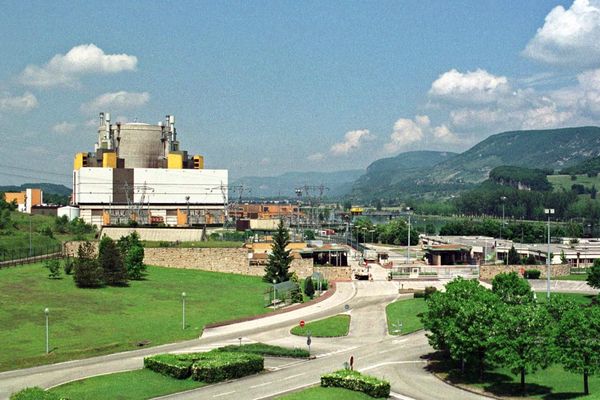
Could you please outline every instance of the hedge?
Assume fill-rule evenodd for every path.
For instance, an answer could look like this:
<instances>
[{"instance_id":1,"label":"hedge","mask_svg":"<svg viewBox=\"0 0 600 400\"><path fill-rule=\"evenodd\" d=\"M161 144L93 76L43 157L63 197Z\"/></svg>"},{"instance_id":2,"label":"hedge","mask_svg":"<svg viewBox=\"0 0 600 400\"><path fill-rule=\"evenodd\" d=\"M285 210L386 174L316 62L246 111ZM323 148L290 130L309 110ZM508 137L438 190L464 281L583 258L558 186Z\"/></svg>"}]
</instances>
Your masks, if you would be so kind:
<instances>
[{"instance_id":1,"label":"hedge","mask_svg":"<svg viewBox=\"0 0 600 400\"><path fill-rule=\"evenodd\" d=\"M189 355L163 354L153 356L144 358L144 367L161 374L172 377L176 379L187 379L191 374L191 367L194 361Z\"/></svg>"},{"instance_id":2,"label":"hedge","mask_svg":"<svg viewBox=\"0 0 600 400\"><path fill-rule=\"evenodd\" d=\"M525 273L525 278L528 279L539 279L541 272L540 270L533 269L531 270L526 270Z\"/></svg>"},{"instance_id":3,"label":"hedge","mask_svg":"<svg viewBox=\"0 0 600 400\"><path fill-rule=\"evenodd\" d=\"M253 343L251 344L245 344L240 346L236 345L229 345L216 349L217 351L224 352L239 352L263 355L264 356L284 357L303 358L308 358L309 354L307 350L298 348L288 348L260 343Z\"/></svg>"},{"instance_id":4,"label":"hedge","mask_svg":"<svg viewBox=\"0 0 600 400\"><path fill-rule=\"evenodd\" d=\"M10 396L10 400L67 400L55 394L46 391L41 388L37 387L30 387L32 388L27 388L15 393Z\"/></svg>"},{"instance_id":5,"label":"hedge","mask_svg":"<svg viewBox=\"0 0 600 400\"><path fill-rule=\"evenodd\" d=\"M323 375L321 378L321 386L326 387L338 387L356 391L362 392L372 397L381 398L387 398L390 394L390 383L368 375L364 375L357 371L343 369L330 374Z\"/></svg>"},{"instance_id":6,"label":"hedge","mask_svg":"<svg viewBox=\"0 0 600 400\"><path fill-rule=\"evenodd\" d=\"M204 357L192 365L192 379L204 382L211 383L238 378L260 372L264 369L264 358L256 354L212 351L204 354L208 357Z\"/></svg>"}]
</instances>

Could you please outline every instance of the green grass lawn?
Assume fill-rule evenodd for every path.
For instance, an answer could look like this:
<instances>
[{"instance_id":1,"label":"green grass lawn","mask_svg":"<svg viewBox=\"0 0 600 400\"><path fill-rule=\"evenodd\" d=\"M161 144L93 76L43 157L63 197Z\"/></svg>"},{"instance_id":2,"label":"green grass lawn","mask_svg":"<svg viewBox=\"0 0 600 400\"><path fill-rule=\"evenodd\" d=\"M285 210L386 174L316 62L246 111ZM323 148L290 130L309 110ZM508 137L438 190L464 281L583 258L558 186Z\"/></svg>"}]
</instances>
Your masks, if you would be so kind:
<instances>
[{"instance_id":1,"label":"green grass lawn","mask_svg":"<svg viewBox=\"0 0 600 400\"><path fill-rule=\"evenodd\" d=\"M0 270L0 342L3 348L0 354L0 371L14 369L135 349L140 341L148 341L151 346L199 337L205 324L265 313L269 310L263 307L263 292L269 285L261 281L261 277L253 277L193 270L173 269L150 266L145 281L130 281L130 287L110 287L98 289L80 289L75 286L71 276L64 276L59 280L48 279L48 272L39 263ZM50 309L50 355L45 355L45 324L43 311L46 306ZM182 330L182 292L186 292L186 329Z\"/></svg>"},{"instance_id":2,"label":"green grass lawn","mask_svg":"<svg viewBox=\"0 0 600 400\"><path fill-rule=\"evenodd\" d=\"M559 276L551 279L559 280L563 280L580 281L586 281L587 279L587 274L572 274L564 276Z\"/></svg>"},{"instance_id":3,"label":"green grass lawn","mask_svg":"<svg viewBox=\"0 0 600 400\"><path fill-rule=\"evenodd\" d=\"M292 334L300 336L307 336L307 332L310 331L312 336L317 337L339 337L348 335L350 320L350 316L345 314L341 314L317 321L313 322L307 322L304 327L296 326L290 330Z\"/></svg>"},{"instance_id":4,"label":"green grass lawn","mask_svg":"<svg viewBox=\"0 0 600 400\"><path fill-rule=\"evenodd\" d=\"M352 391L347 389L331 387L323 388L325 387L312 387L304 390L276 398L279 400L365 400L372 399L374 398L361 392Z\"/></svg>"},{"instance_id":5,"label":"green grass lawn","mask_svg":"<svg viewBox=\"0 0 600 400\"><path fill-rule=\"evenodd\" d=\"M399 300L390 304L386 308L386 312L388 328L388 332L393 335L412 333L424 327L420 320L418 315L426 310L427 305L423 298L417 298L415 299L407 299ZM401 333L394 332L399 321L402 323Z\"/></svg>"},{"instance_id":6,"label":"green grass lawn","mask_svg":"<svg viewBox=\"0 0 600 400\"><path fill-rule=\"evenodd\" d=\"M174 243L169 243L168 247L185 248L239 248L243 246L243 242L231 241L226 241L212 240L210 241L197 241ZM161 247L161 243L165 243L166 242L154 241L142 241L144 247L153 248Z\"/></svg>"},{"instance_id":7,"label":"green grass lawn","mask_svg":"<svg viewBox=\"0 0 600 400\"><path fill-rule=\"evenodd\" d=\"M586 294L576 293L550 293L551 297L555 296L569 299L576 303L581 304L590 304L595 296ZM547 299L546 292L537 292L537 301L541 303L545 303Z\"/></svg>"},{"instance_id":8,"label":"green grass lawn","mask_svg":"<svg viewBox=\"0 0 600 400\"><path fill-rule=\"evenodd\" d=\"M564 371L560 365L554 365L544 370L540 370L533 374L526 375L526 388L529 398L551 400L579 398L589 400L600 399L600 376L589 377L590 396L583 396L583 376ZM457 370L452 370L447 377L453 383L465 384L479 388L498 396L507 397L520 396L520 376L511 374L508 369L497 369L486 373L483 383L478 381L475 373L466 377L461 376ZM442 376L447 375L443 372Z\"/></svg>"},{"instance_id":9,"label":"green grass lawn","mask_svg":"<svg viewBox=\"0 0 600 400\"><path fill-rule=\"evenodd\" d=\"M197 388L205 385L205 383L189 379L180 380L165 376L147 369L131 371L99 376L72 382L53 388L49 392L74 400L141 400Z\"/></svg>"}]
</instances>

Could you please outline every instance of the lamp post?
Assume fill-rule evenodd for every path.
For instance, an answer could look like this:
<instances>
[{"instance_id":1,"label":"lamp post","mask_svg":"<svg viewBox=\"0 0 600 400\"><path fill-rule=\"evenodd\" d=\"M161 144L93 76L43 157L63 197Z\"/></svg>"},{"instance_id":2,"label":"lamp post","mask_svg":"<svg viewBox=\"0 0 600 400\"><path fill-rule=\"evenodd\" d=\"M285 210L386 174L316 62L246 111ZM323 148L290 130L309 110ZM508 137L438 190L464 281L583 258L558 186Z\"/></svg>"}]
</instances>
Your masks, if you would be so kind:
<instances>
[{"instance_id":1,"label":"lamp post","mask_svg":"<svg viewBox=\"0 0 600 400\"><path fill-rule=\"evenodd\" d=\"M550 299L550 271L551 267L550 250L550 217L555 213L555 209L545 209L544 211L548 216L547 228L548 232L548 238L547 259L547 299Z\"/></svg>"},{"instance_id":2,"label":"lamp post","mask_svg":"<svg viewBox=\"0 0 600 400\"><path fill-rule=\"evenodd\" d=\"M187 224L189 228L191 226L190 211L190 206L189 199L190 201L190 196L186 196L185 198L187 207Z\"/></svg>"},{"instance_id":3,"label":"lamp post","mask_svg":"<svg viewBox=\"0 0 600 400\"><path fill-rule=\"evenodd\" d=\"M375 229L372 229L368 231L371 233L371 243L374 243L374 235Z\"/></svg>"},{"instance_id":4,"label":"lamp post","mask_svg":"<svg viewBox=\"0 0 600 400\"><path fill-rule=\"evenodd\" d=\"M406 211L408 215L408 230L407 237L408 235L407 247L407 251L406 264L409 264L410 262L410 252L411 226L411 222L410 218L411 216L410 212L411 208L410 207L406 207Z\"/></svg>"},{"instance_id":5,"label":"lamp post","mask_svg":"<svg viewBox=\"0 0 600 400\"><path fill-rule=\"evenodd\" d=\"M502 221L500 231L500 239L502 239L502 232L504 224L505 216L505 200L508 198L505 196L501 196L502 206Z\"/></svg>"},{"instance_id":6,"label":"lamp post","mask_svg":"<svg viewBox=\"0 0 600 400\"><path fill-rule=\"evenodd\" d=\"M186 293L184 292L183 291L181 295L182 297L182 329L186 330L185 329L186 325L185 324L185 307Z\"/></svg>"},{"instance_id":7,"label":"lamp post","mask_svg":"<svg viewBox=\"0 0 600 400\"><path fill-rule=\"evenodd\" d=\"M49 352L49 308L45 308L44 310L45 318L45 324L46 330L45 328L46 350L46 354L50 353Z\"/></svg>"},{"instance_id":8,"label":"lamp post","mask_svg":"<svg viewBox=\"0 0 600 400\"><path fill-rule=\"evenodd\" d=\"M272 280L273 284L273 307L276 308L276 286L277 280L275 279Z\"/></svg>"},{"instance_id":9,"label":"lamp post","mask_svg":"<svg viewBox=\"0 0 600 400\"><path fill-rule=\"evenodd\" d=\"M32 255L32 215L30 212L29 217L29 257L33 256Z\"/></svg>"}]
</instances>

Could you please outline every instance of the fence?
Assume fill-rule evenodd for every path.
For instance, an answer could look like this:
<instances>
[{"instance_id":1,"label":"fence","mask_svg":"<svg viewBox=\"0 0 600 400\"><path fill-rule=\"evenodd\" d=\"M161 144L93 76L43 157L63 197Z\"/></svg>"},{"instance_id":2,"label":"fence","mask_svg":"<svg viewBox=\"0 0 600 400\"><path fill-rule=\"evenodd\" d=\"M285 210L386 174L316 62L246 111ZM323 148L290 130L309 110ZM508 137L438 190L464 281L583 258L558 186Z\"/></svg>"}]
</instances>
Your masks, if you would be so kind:
<instances>
[{"instance_id":1,"label":"fence","mask_svg":"<svg viewBox=\"0 0 600 400\"><path fill-rule=\"evenodd\" d=\"M410 265L408 266L401 266L393 267L390 273L391 279L410 279L425 278L448 279L452 279L456 277L473 278L475 279L479 277L479 268L476 266L443 266L439 267L435 266Z\"/></svg>"},{"instance_id":2,"label":"fence","mask_svg":"<svg viewBox=\"0 0 600 400\"><path fill-rule=\"evenodd\" d=\"M58 258L62 257L62 245L59 244L39 247L11 249L0 249L0 268L9 267L11 266L27 264L51 258Z\"/></svg>"}]
</instances>

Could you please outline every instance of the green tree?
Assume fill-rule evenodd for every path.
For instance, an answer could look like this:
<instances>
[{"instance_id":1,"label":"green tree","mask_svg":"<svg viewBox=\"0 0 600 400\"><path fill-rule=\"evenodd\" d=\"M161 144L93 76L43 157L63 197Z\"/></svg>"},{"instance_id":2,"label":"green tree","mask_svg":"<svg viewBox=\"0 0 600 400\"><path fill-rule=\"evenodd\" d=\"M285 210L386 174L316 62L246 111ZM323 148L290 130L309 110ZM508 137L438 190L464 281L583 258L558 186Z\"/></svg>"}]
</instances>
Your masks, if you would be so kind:
<instances>
[{"instance_id":1,"label":"green tree","mask_svg":"<svg viewBox=\"0 0 600 400\"><path fill-rule=\"evenodd\" d=\"M589 376L600 372L600 341L598 338L598 332L600 332L600 307L596 306L584 307L578 307L576 306L567 311L561 319L559 327L559 334L557 337L557 343L560 350L560 361L565 370L583 375L584 394L589 395L589 385L588 380Z\"/></svg>"},{"instance_id":2,"label":"green tree","mask_svg":"<svg viewBox=\"0 0 600 400\"><path fill-rule=\"evenodd\" d=\"M61 273L60 270L60 261L57 259L49 259L51 260L46 260L44 263L44 267L48 269L49 271L49 277L53 279L57 279L59 278Z\"/></svg>"},{"instance_id":3,"label":"green tree","mask_svg":"<svg viewBox=\"0 0 600 400\"><path fill-rule=\"evenodd\" d=\"M144 248L140 245L135 244L131 247L127 253L124 259L124 263L129 279L136 280L141 280L146 270L146 266L143 262L144 258Z\"/></svg>"},{"instance_id":4,"label":"green tree","mask_svg":"<svg viewBox=\"0 0 600 400\"><path fill-rule=\"evenodd\" d=\"M309 297L312 299L314 296L315 291L312 279L313 278L310 277L306 278L305 283L304 293Z\"/></svg>"},{"instance_id":5,"label":"green tree","mask_svg":"<svg viewBox=\"0 0 600 400\"><path fill-rule=\"evenodd\" d=\"M73 278L77 286L83 288L91 288L103 286L103 273L95 254L94 246L88 240L79 245L76 261L75 259Z\"/></svg>"},{"instance_id":6,"label":"green tree","mask_svg":"<svg viewBox=\"0 0 600 400\"><path fill-rule=\"evenodd\" d=\"M600 259L595 259L593 265L590 270L587 277L587 281L588 285L595 288L600 289Z\"/></svg>"},{"instance_id":7,"label":"green tree","mask_svg":"<svg viewBox=\"0 0 600 400\"><path fill-rule=\"evenodd\" d=\"M265 274L262 279L267 282L273 282L274 279L277 282L283 282L289 280L289 268L292 261L291 250L286 250L286 248L290 243L288 230L285 227L282 219L280 219L277 230L273 236L273 241L272 250L268 257L268 263L265 269Z\"/></svg>"},{"instance_id":8,"label":"green tree","mask_svg":"<svg viewBox=\"0 0 600 400\"><path fill-rule=\"evenodd\" d=\"M521 263L521 259L519 255L514 246L511 246L508 253L508 264L512 265L516 265Z\"/></svg>"},{"instance_id":9,"label":"green tree","mask_svg":"<svg viewBox=\"0 0 600 400\"><path fill-rule=\"evenodd\" d=\"M315 240L315 234L314 230L310 229L305 229L303 235L304 233L304 238L307 240Z\"/></svg>"},{"instance_id":10,"label":"green tree","mask_svg":"<svg viewBox=\"0 0 600 400\"><path fill-rule=\"evenodd\" d=\"M496 336L495 340L494 361L510 369L513 374L520 374L521 393L525 394L525 377L527 373L532 373L541 368L546 368L552 361L553 335L551 319L546 308L532 303L507 306L500 314L495 324Z\"/></svg>"},{"instance_id":11,"label":"green tree","mask_svg":"<svg viewBox=\"0 0 600 400\"><path fill-rule=\"evenodd\" d=\"M508 273L502 273L495 276L492 282L492 291L504 302L511 305L531 303L533 300L533 293L529 284L526 280L522 278L515 272Z\"/></svg>"},{"instance_id":12,"label":"green tree","mask_svg":"<svg viewBox=\"0 0 600 400\"><path fill-rule=\"evenodd\" d=\"M128 276L128 272L124 265L122 257L119 248L113 240L107 236L104 236L100 242L99 247L98 261L103 271L105 283L109 285L122 286L127 284Z\"/></svg>"}]
</instances>

